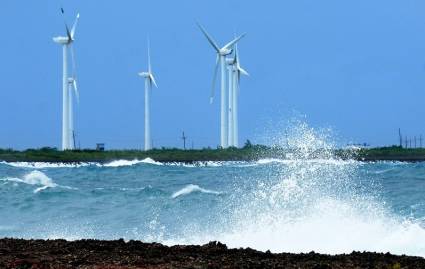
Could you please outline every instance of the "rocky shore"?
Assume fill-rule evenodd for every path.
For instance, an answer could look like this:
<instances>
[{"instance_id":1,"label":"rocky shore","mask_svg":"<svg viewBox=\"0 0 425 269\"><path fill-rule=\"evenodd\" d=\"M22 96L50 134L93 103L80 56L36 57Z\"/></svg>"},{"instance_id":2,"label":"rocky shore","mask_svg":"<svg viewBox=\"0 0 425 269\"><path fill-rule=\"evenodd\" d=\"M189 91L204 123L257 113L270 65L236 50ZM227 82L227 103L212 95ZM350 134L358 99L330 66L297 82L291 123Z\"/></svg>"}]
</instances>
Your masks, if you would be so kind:
<instances>
[{"instance_id":1,"label":"rocky shore","mask_svg":"<svg viewBox=\"0 0 425 269\"><path fill-rule=\"evenodd\" d=\"M38 240L0 239L0 268L30 268L34 269L55 268L184 268L310 268L314 269L341 268L381 268L390 269L413 268L425 268L425 259L417 257L401 256L364 252L355 252L344 255L323 255L312 252L305 254L291 254L285 253L275 254L248 249L228 249L225 245L215 241L202 246L177 246L169 247L155 243L145 243L138 241L132 241L126 242L122 240L111 241L85 240L69 242L64 240Z\"/></svg>"}]
</instances>

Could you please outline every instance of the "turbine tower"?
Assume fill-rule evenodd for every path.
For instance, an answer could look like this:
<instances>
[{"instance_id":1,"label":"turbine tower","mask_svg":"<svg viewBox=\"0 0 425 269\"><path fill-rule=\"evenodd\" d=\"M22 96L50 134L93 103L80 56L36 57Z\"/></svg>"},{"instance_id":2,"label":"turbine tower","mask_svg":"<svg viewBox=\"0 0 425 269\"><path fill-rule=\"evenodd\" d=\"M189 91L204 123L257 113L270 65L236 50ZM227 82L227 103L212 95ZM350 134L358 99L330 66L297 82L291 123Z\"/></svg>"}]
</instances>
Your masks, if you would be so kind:
<instances>
[{"instance_id":1,"label":"turbine tower","mask_svg":"<svg viewBox=\"0 0 425 269\"><path fill-rule=\"evenodd\" d=\"M234 87L234 74L235 70L234 61L235 63L234 58L226 58L226 62L228 70L228 79L229 77L228 86L228 138L228 146L231 147L235 146L234 143L234 115L233 111L234 101L233 103L234 95L233 89Z\"/></svg>"},{"instance_id":2,"label":"turbine tower","mask_svg":"<svg viewBox=\"0 0 425 269\"><path fill-rule=\"evenodd\" d=\"M238 103L239 91L240 81L241 75L244 75L249 76L249 73L241 67L240 62L238 50L238 48L236 44L235 50L233 66L233 71L234 69L233 76L233 85L232 89L233 95L232 101L233 101L232 109L233 119L233 146L235 147L239 147L239 136L238 113Z\"/></svg>"},{"instance_id":3,"label":"turbine tower","mask_svg":"<svg viewBox=\"0 0 425 269\"><path fill-rule=\"evenodd\" d=\"M150 43L148 39L148 71L146 72L141 72L140 71L139 76L145 78L145 136L144 147L145 151L152 149L151 131L150 128L150 95L153 83L157 89L158 88L154 77L151 69L150 50Z\"/></svg>"},{"instance_id":4,"label":"turbine tower","mask_svg":"<svg viewBox=\"0 0 425 269\"><path fill-rule=\"evenodd\" d=\"M73 52L72 45L74 41L75 32L79 17L78 13L73 26L70 31L68 26L65 21L66 37L60 36L52 38L54 42L60 44L63 48L63 67L62 98L63 96L62 103L63 108L62 115L62 150L66 150L73 149L73 144L71 140L72 135L70 133L70 106L69 95L68 90L69 92L68 61L67 57L69 47L71 50L71 55L73 59ZM62 14L64 17L64 11L65 10L61 9Z\"/></svg>"},{"instance_id":5,"label":"turbine tower","mask_svg":"<svg viewBox=\"0 0 425 269\"><path fill-rule=\"evenodd\" d=\"M209 42L216 52L217 53L216 64L214 71L211 96L210 101L212 104L214 97L215 87L215 83L217 74L217 70L220 64L221 68L221 91L220 95L221 99L221 120L220 126L221 128L220 145L223 149L228 147L228 136L227 123L228 119L227 116L227 112L226 87L226 56L232 53L233 47L239 40L245 36L245 33L236 38L231 41L221 48L217 44L214 40L198 22L199 27Z\"/></svg>"},{"instance_id":6,"label":"turbine tower","mask_svg":"<svg viewBox=\"0 0 425 269\"><path fill-rule=\"evenodd\" d=\"M74 75L74 76L68 78L68 105L69 111L68 116L69 116L68 120L69 124L68 133L69 140L68 149L75 149L75 138L74 119L74 114L73 103L74 105L73 96L73 91L74 93L78 104L79 102L79 96L75 74Z\"/></svg>"}]
</instances>

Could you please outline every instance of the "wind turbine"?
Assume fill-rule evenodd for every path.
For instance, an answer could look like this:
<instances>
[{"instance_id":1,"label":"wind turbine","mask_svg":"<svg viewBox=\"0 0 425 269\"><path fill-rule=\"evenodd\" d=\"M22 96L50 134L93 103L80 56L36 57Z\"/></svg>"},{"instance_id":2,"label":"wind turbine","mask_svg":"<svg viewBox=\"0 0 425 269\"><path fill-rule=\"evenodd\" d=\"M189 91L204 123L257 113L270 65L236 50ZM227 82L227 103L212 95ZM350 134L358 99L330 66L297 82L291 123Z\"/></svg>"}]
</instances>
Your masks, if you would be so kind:
<instances>
[{"instance_id":1,"label":"wind turbine","mask_svg":"<svg viewBox=\"0 0 425 269\"><path fill-rule=\"evenodd\" d=\"M152 149L151 133L150 128L150 94L152 87L152 83L157 89L158 87L154 77L151 69L150 50L150 43L148 39L148 71L146 72L141 72L140 71L139 76L145 78L145 142L145 151Z\"/></svg>"},{"instance_id":2,"label":"wind turbine","mask_svg":"<svg viewBox=\"0 0 425 269\"><path fill-rule=\"evenodd\" d=\"M233 73L234 76L233 81L233 90L232 88L233 96L232 100L233 102L232 108L233 120L233 146L238 148L239 144L238 133L239 129L238 122L238 101L239 91L240 81L241 75L244 75L249 76L249 73L241 67L237 45L236 44L235 50L233 68L234 72Z\"/></svg>"},{"instance_id":3,"label":"wind turbine","mask_svg":"<svg viewBox=\"0 0 425 269\"><path fill-rule=\"evenodd\" d=\"M211 45L217 53L216 64L214 71L211 96L210 100L211 104L214 98L215 87L215 83L217 75L217 70L220 64L221 68L221 116L221 135L220 144L223 149L228 147L227 115L226 94L226 56L232 53L233 47L239 40L245 36L245 33L236 38L231 41L221 48L217 44L214 40L201 25L197 23L199 27Z\"/></svg>"},{"instance_id":4,"label":"wind turbine","mask_svg":"<svg viewBox=\"0 0 425 269\"><path fill-rule=\"evenodd\" d=\"M63 49L63 94L62 92L63 97L62 104L63 108L62 119L62 150L73 149L73 144L71 147L70 130L70 124L69 97L68 88L69 84L68 69L68 61L67 57L68 49L71 48L71 55L73 59L74 55L72 45L75 39L74 39L76 27L79 19L79 15L78 13L73 26L70 31L66 21L65 23L66 33L66 37L60 36L52 38L54 42L62 45ZM64 11L61 7L61 12L64 17Z\"/></svg>"}]
</instances>

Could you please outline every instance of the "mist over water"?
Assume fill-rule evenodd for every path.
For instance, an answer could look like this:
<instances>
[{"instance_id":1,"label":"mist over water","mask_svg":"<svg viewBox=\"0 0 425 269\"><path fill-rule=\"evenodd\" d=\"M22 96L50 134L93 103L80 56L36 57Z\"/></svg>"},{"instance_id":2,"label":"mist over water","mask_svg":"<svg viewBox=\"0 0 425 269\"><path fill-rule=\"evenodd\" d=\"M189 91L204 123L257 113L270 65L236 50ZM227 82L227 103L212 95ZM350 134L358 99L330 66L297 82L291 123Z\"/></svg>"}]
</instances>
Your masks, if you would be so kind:
<instances>
[{"instance_id":1,"label":"mist over water","mask_svg":"<svg viewBox=\"0 0 425 269\"><path fill-rule=\"evenodd\" d=\"M425 256L425 164L388 162L368 163L337 159L332 156L333 143L327 131L318 131L301 122L294 125L282 135L273 138L277 143L298 149L296 153L283 159L266 159L253 162L211 162L206 165L161 164L151 160L117 161L104 165L92 163L73 165L32 164L26 163L0 164L0 237L51 238L79 239L84 238L115 239L119 238L161 242L167 244L202 244L212 240L218 240L232 247L248 247L276 252L306 252L313 251L332 254L366 250ZM310 159L311 153L319 149L325 149L318 159Z\"/></svg>"}]
</instances>

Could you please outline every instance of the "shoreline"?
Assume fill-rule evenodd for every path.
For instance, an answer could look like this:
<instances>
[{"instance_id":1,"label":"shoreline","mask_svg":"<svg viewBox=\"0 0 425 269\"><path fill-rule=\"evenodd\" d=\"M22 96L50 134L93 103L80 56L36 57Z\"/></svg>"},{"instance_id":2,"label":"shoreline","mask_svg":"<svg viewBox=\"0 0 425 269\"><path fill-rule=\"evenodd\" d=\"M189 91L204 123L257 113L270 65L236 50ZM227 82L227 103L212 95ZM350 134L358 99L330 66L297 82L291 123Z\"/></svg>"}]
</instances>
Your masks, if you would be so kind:
<instances>
[{"instance_id":1,"label":"shoreline","mask_svg":"<svg viewBox=\"0 0 425 269\"><path fill-rule=\"evenodd\" d=\"M52 148L30 149L22 151L18 151L10 149L0 149L0 161L7 162L23 162L70 163L97 163L104 164L119 160L124 160L131 161L138 160L142 161L148 158L161 163L194 163L217 162L235 161L248 162L257 161L263 159L279 159L283 160L306 159L323 159L352 160L368 162L387 161L412 162L421 162L425 161L425 149L407 149L396 147L376 148L347 150L349 149L317 149L313 150L297 149L289 149L273 147L269 147L261 145L253 145L248 147L240 148L216 149L196 149L192 150L172 149L154 149L149 151L131 150L119 150L99 151L86 149L84 150L62 151Z\"/></svg>"},{"instance_id":2,"label":"shoreline","mask_svg":"<svg viewBox=\"0 0 425 269\"><path fill-rule=\"evenodd\" d=\"M285 161L298 160L321 160L325 159L328 160L355 161L371 163L376 162L397 162L414 163L425 162L425 156L421 157L413 156L401 156L399 157L376 157L342 158L297 158L293 159L274 157L255 158L233 159L212 159L208 160L202 159L185 160L177 159L169 159L165 160L148 157L144 158L128 158L106 159L71 160L73 159L56 160L47 158L45 159L16 159L12 160L8 159L0 159L0 163L6 163L10 164L19 163L26 163L35 164L39 163L60 164L70 165L77 164L75 165L84 164L98 164L102 165L109 164L116 161L126 161L130 162L133 161L142 162L146 160L151 160L151 161L163 164L197 164L200 166L207 166L209 162L254 162L269 159L273 159Z\"/></svg>"},{"instance_id":3,"label":"shoreline","mask_svg":"<svg viewBox=\"0 0 425 269\"><path fill-rule=\"evenodd\" d=\"M329 255L312 252L301 254L260 252L249 248L243 249L230 249L225 245L218 242L211 242L205 245L178 245L169 247L158 243L144 243L140 241L125 241L121 239L112 241L90 240L67 241L63 240L29 240L0 238L0 268L117 268L246 268L314 268L318 269L341 268L387 268L391 269L408 268L425 268L425 259L420 257L369 252L353 252L349 254Z\"/></svg>"}]
</instances>

